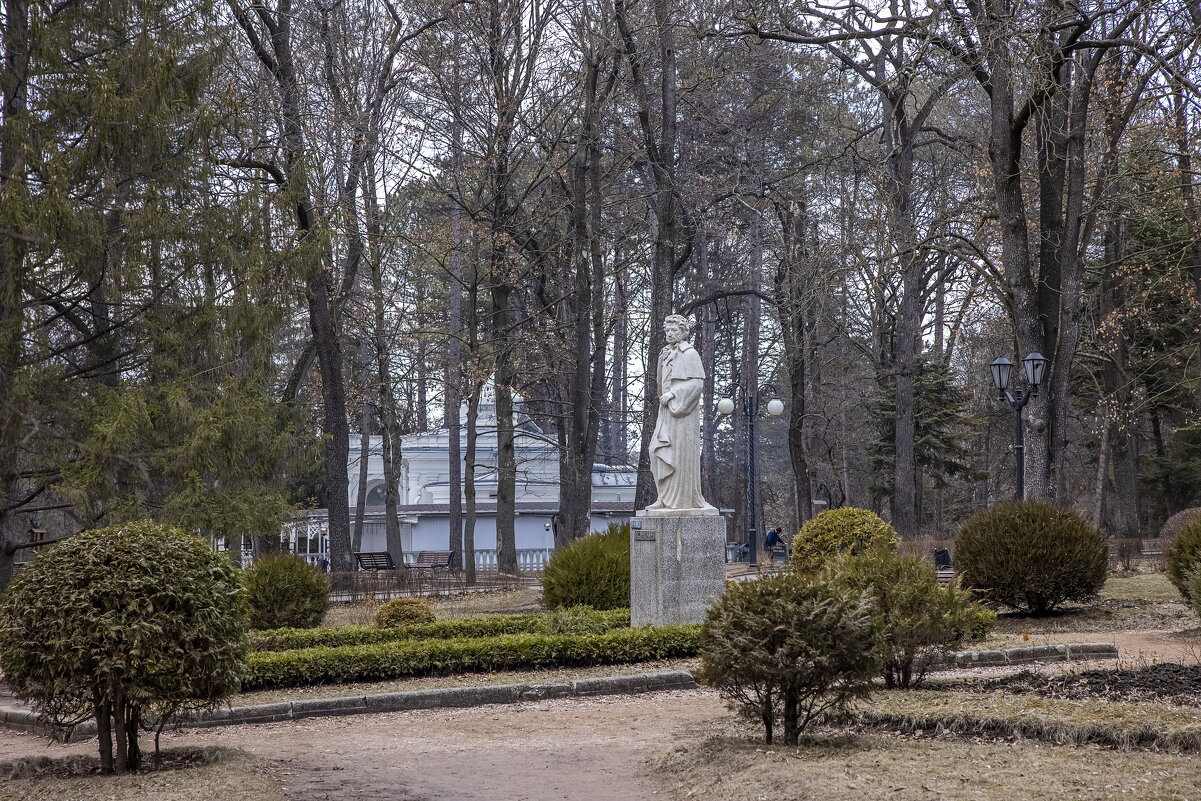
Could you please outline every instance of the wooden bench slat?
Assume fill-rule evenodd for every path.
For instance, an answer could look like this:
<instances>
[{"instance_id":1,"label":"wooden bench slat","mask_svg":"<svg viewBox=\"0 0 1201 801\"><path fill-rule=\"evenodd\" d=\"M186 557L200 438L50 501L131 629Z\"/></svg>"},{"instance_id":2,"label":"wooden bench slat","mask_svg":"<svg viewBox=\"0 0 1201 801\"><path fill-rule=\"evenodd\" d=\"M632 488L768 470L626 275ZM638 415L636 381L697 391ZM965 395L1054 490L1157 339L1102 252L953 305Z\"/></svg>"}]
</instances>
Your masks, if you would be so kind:
<instances>
[{"instance_id":1,"label":"wooden bench slat","mask_svg":"<svg viewBox=\"0 0 1201 801\"><path fill-rule=\"evenodd\" d=\"M356 552L355 555L356 562L361 570L395 570L396 566L390 553L386 552Z\"/></svg>"},{"instance_id":2,"label":"wooden bench slat","mask_svg":"<svg viewBox=\"0 0 1201 801\"><path fill-rule=\"evenodd\" d=\"M408 567L422 569L449 569L455 566L454 557L456 552L450 551L419 551L416 560Z\"/></svg>"}]
</instances>

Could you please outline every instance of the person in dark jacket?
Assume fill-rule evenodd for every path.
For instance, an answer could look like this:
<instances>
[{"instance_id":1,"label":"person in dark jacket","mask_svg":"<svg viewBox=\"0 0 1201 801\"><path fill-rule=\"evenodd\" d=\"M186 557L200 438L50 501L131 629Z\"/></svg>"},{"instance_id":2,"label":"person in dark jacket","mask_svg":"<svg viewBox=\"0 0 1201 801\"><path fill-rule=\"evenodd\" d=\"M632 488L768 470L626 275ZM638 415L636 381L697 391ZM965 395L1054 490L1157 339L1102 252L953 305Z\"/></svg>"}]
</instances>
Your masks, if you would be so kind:
<instances>
[{"instance_id":1,"label":"person in dark jacket","mask_svg":"<svg viewBox=\"0 0 1201 801\"><path fill-rule=\"evenodd\" d=\"M777 527L769 531L765 539L765 548L769 550L778 546L786 544L780 533L780 529Z\"/></svg>"}]
</instances>

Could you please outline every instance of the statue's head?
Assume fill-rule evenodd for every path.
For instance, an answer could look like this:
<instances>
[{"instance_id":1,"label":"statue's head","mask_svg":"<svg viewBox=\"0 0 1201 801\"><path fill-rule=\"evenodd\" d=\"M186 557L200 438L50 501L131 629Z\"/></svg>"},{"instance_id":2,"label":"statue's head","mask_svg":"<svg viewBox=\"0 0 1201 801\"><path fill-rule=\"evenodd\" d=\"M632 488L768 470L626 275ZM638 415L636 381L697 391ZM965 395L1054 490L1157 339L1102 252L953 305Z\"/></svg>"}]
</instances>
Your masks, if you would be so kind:
<instances>
[{"instance_id":1,"label":"statue's head","mask_svg":"<svg viewBox=\"0 0 1201 801\"><path fill-rule=\"evenodd\" d=\"M667 316L664 320L664 327L668 344L675 344L686 340L691 336L692 325L691 321L685 316L677 314L673 314Z\"/></svg>"}]
</instances>

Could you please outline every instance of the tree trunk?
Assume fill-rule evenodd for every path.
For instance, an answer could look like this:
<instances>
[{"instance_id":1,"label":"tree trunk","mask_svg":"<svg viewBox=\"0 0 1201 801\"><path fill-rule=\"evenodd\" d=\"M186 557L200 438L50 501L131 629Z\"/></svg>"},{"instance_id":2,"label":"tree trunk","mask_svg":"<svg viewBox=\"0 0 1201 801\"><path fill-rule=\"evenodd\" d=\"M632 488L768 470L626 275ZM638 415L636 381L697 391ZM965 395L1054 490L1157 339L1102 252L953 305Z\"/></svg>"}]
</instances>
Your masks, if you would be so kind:
<instances>
[{"instance_id":1,"label":"tree trunk","mask_svg":"<svg viewBox=\"0 0 1201 801\"><path fill-rule=\"evenodd\" d=\"M114 773L114 761L112 733L111 705L106 701L101 700L101 691L97 688L93 688L93 705L94 713L97 724L97 731L99 742L100 766L100 772L105 775Z\"/></svg>"},{"instance_id":2,"label":"tree trunk","mask_svg":"<svg viewBox=\"0 0 1201 801\"><path fill-rule=\"evenodd\" d=\"M475 383L467 399L466 440L464 458L464 497L465 501L463 547L467 586L474 586L477 580L475 561L475 526L477 515L477 496L475 482L475 473L478 433L478 415L480 392L479 385Z\"/></svg>"},{"instance_id":3,"label":"tree trunk","mask_svg":"<svg viewBox=\"0 0 1201 801\"><path fill-rule=\"evenodd\" d=\"M353 529L352 550L357 553L362 550L362 541L364 530L370 451L370 431L371 409L370 404L365 395L362 406L360 418L360 454L356 493L356 504Z\"/></svg>"},{"instance_id":4,"label":"tree trunk","mask_svg":"<svg viewBox=\"0 0 1201 801\"><path fill-rule=\"evenodd\" d=\"M23 182L25 171L21 162L20 131L25 127L19 123L26 110L28 92L29 22L28 4L24 0L4 0L3 33L3 68L0 72L0 90L4 99L0 111L0 196L5 194L10 181ZM11 454L19 441L23 422L22 416L13 406L13 384L20 366L22 332L24 316L21 293L24 244L22 239L6 234L0 242L0 453ZM12 458L5 458L0 465L0 594L11 580L15 554L10 549L8 518L18 480L18 461Z\"/></svg>"},{"instance_id":5,"label":"tree trunk","mask_svg":"<svg viewBox=\"0 0 1201 801\"><path fill-rule=\"evenodd\" d=\"M385 489L385 538L389 551L396 550L401 552L392 555L399 570L404 563L398 508L398 467L403 456L387 334L387 322L382 281L382 257L381 248L382 226L373 161L365 163L364 200L366 207L366 226L369 239L369 254L373 297L374 349L378 382L377 389L377 405L380 424L381 451Z\"/></svg>"},{"instance_id":6,"label":"tree trunk","mask_svg":"<svg viewBox=\"0 0 1201 801\"><path fill-rule=\"evenodd\" d=\"M312 200L307 168L309 157L304 135L305 113L293 55L291 36L292 14L281 12L275 13L263 6L253 6L249 12L232 0L231 9L256 55L279 88L285 168L283 174L286 184L280 188L293 198L299 249L314 254L305 265L307 300L312 343L320 371L323 411L322 426L325 442L323 463L332 570L347 572L353 569L346 470L349 454L349 427L346 410L342 357L333 298L333 266L329 254L320 242L319 226ZM353 283L353 264L348 262L344 283ZM256 28L251 12L262 24Z\"/></svg>"},{"instance_id":7,"label":"tree trunk","mask_svg":"<svg viewBox=\"0 0 1201 801\"><path fill-rule=\"evenodd\" d=\"M637 115L647 162L650 168L653 191L648 199L654 227L654 243L650 274L649 340L645 361L650 379L644 382L643 411L640 441L635 509L645 508L653 502L655 495L654 481L650 471L649 445L659 409L658 387L653 368L666 341L662 320L671 313L679 222L675 169L677 158L677 71L674 27L668 0L654 0L655 31L658 54L655 73L658 77L658 108L652 103L646 71L629 23L626 0L615 0L615 19L630 69ZM656 134L654 123L656 110L660 128Z\"/></svg>"}]
</instances>

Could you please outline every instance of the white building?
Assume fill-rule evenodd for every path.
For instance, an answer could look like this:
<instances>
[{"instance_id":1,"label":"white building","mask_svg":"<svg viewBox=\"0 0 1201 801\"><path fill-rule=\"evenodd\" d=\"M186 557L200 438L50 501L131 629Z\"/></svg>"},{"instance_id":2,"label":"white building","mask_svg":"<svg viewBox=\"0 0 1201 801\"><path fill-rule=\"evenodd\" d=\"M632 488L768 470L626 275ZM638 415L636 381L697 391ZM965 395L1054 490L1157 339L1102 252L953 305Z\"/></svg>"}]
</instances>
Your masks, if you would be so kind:
<instances>
[{"instance_id":1,"label":"white building","mask_svg":"<svg viewBox=\"0 0 1201 801\"><path fill-rule=\"evenodd\" d=\"M398 507L401 523L401 542L388 549L384 532L383 513L385 490L380 437L370 436L368 452L364 534L360 549L366 551L402 550L409 561L417 551L449 549L450 441L448 428L403 437L398 470ZM553 528L559 507L558 451L552 435L548 436L525 414L514 415L517 480L516 546L520 563L528 567L543 564L553 546ZM497 448L495 397L491 382L482 390L477 424L476 467L476 522L474 539L477 565L485 568L495 563L496 536ZM623 522L632 516L637 471L634 467L596 465L593 472L592 529L601 531L611 522ZM348 499L353 513L360 483L361 435L351 435L348 469ZM466 448L466 427L460 433L460 448ZM465 407L459 417L466 419ZM452 550L462 552L461 544Z\"/></svg>"}]
</instances>

